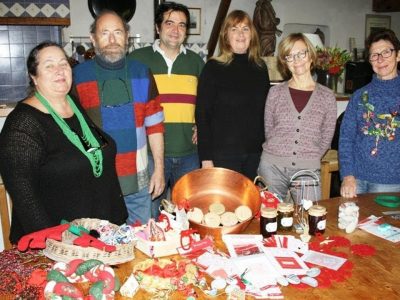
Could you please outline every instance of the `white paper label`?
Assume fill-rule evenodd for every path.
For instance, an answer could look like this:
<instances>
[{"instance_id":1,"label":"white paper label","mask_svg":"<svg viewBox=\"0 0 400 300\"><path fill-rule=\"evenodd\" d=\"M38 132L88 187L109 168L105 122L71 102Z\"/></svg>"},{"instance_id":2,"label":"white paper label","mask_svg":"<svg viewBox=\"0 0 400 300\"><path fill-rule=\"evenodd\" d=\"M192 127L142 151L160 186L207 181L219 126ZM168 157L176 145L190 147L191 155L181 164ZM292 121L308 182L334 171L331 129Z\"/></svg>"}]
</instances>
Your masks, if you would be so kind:
<instances>
[{"instance_id":1,"label":"white paper label","mask_svg":"<svg viewBox=\"0 0 400 300\"><path fill-rule=\"evenodd\" d=\"M293 225L293 217L284 217L286 218L282 218L281 221L281 225L284 227L289 227Z\"/></svg>"},{"instance_id":2,"label":"white paper label","mask_svg":"<svg viewBox=\"0 0 400 300\"><path fill-rule=\"evenodd\" d=\"M266 224L265 228L267 232L276 232L277 230L277 222L272 222L274 223L270 223Z\"/></svg>"},{"instance_id":3,"label":"white paper label","mask_svg":"<svg viewBox=\"0 0 400 300\"><path fill-rule=\"evenodd\" d=\"M322 220L318 222L317 225L318 230L324 230L326 227L326 220Z\"/></svg>"}]
</instances>

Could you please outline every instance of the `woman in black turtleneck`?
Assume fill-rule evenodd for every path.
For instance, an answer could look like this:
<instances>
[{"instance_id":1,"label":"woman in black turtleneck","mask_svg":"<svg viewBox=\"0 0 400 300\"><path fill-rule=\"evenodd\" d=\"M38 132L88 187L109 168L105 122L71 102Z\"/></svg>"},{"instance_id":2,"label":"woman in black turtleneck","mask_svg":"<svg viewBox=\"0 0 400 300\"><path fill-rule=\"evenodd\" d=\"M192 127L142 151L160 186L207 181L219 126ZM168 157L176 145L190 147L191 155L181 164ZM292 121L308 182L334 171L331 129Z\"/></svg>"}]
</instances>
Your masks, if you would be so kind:
<instances>
[{"instance_id":1,"label":"woman in black turtleneck","mask_svg":"<svg viewBox=\"0 0 400 300\"><path fill-rule=\"evenodd\" d=\"M197 96L196 112L195 116L198 133L198 149L202 168L215 167L222 167L234 170L252 179L256 176L264 139L264 108L266 99L270 86L267 66L260 57L259 39L249 15L243 11L235 10L228 15L222 27L219 38L219 46L220 52L219 56L211 58L205 66L199 80Z\"/></svg>"}]
</instances>

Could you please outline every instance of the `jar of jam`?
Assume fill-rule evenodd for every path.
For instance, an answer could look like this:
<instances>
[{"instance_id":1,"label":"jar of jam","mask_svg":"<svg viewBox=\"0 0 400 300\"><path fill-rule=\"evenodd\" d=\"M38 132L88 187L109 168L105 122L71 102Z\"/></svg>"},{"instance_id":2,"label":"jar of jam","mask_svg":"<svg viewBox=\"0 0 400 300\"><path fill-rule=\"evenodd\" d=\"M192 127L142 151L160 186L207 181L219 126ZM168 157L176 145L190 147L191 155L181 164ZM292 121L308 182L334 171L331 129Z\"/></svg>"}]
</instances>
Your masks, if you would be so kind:
<instances>
[{"instance_id":1,"label":"jar of jam","mask_svg":"<svg viewBox=\"0 0 400 300\"><path fill-rule=\"evenodd\" d=\"M309 209L308 214L309 230L309 234L314 235L318 233L322 234L325 232L326 224L326 216L327 212L325 207L320 205L314 205Z\"/></svg>"},{"instance_id":2,"label":"jar of jam","mask_svg":"<svg viewBox=\"0 0 400 300\"><path fill-rule=\"evenodd\" d=\"M264 207L261 209L260 228L260 232L264 238L268 238L272 235L277 233L277 209L269 207Z\"/></svg>"},{"instance_id":3,"label":"jar of jam","mask_svg":"<svg viewBox=\"0 0 400 300\"><path fill-rule=\"evenodd\" d=\"M279 203L277 207L278 215L278 229L281 230L285 231L289 231L292 229L293 223L293 217L294 207L292 203L288 203L282 202L284 203Z\"/></svg>"}]
</instances>

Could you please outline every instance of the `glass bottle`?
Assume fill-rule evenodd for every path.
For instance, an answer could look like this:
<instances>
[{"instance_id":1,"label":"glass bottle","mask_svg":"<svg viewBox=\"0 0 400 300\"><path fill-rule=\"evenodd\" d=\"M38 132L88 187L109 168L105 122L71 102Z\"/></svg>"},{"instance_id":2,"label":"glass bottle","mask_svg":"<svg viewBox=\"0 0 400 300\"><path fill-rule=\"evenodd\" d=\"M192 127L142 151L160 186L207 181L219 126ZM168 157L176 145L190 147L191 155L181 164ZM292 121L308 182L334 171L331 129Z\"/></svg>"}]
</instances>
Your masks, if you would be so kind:
<instances>
[{"instance_id":1,"label":"glass bottle","mask_svg":"<svg viewBox=\"0 0 400 300\"><path fill-rule=\"evenodd\" d=\"M277 208L278 212L278 228L279 230L288 231L292 230L293 222L293 217L294 207L292 203L288 203L282 202L284 203L279 203Z\"/></svg>"},{"instance_id":2,"label":"glass bottle","mask_svg":"<svg viewBox=\"0 0 400 300\"><path fill-rule=\"evenodd\" d=\"M260 228L260 233L264 236L262 237L267 238L272 235L277 233L277 209L269 207L264 207L261 209Z\"/></svg>"},{"instance_id":3,"label":"glass bottle","mask_svg":"<svg viewBox=\"0 0 400 300\"><path fill-rule=\"evenodd\" d=\"M318 233L322 234L325 232L326 224L326 216L327 212L325 207L320 205L313 205L308 211L309 232L309 234L314 235Z\"/></svg>"}]
</instances>

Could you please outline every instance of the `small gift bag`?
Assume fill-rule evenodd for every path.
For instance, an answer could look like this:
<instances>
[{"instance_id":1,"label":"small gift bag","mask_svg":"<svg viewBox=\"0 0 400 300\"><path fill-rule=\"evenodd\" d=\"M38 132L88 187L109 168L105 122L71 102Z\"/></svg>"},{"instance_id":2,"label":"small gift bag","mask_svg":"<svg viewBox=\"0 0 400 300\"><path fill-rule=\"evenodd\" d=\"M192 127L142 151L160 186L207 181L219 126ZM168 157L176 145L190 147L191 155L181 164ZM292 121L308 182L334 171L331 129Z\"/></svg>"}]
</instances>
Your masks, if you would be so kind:
<instances>
[{"instance_id":1,"label":"small gift bag","mask_svg":"<svg viewBox=\"0 0 400 300\"><path fill-rule=\"evenodd\" d=\"M142 226L135 228L135 234L138 240L137 241L136 248L138 249L150 257L160 257L172 255L178 253L176 248L180 247L181 239L180 231L175 229L168 226L163 230L163 224L154 222L154 219L150 219L148 223Z\"/></svg>"}]
</instances>

